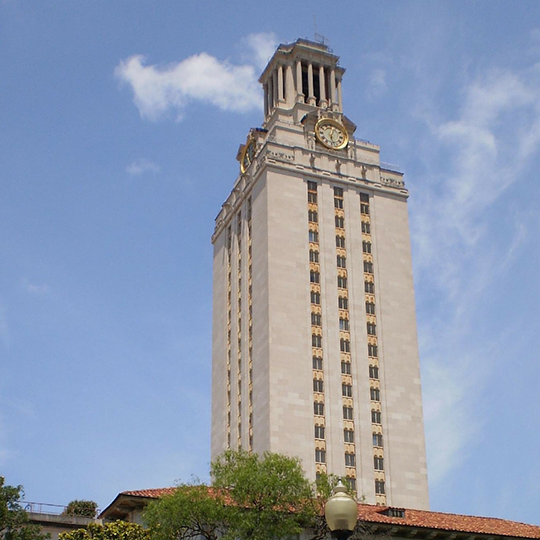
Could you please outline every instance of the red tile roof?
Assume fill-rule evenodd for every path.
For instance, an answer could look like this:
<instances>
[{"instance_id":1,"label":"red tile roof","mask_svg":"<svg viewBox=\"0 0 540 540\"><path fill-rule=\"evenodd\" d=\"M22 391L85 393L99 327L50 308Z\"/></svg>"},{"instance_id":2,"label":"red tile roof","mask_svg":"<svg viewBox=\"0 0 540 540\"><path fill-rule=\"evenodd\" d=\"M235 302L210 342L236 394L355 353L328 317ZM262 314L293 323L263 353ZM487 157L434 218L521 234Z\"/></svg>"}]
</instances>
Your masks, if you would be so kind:
<instances>
[{"instance_id":1,"label":"red tile roof","mask_svg":"<svg viewBox=\"0 0 540 540\"><path fill-rule=\"evenodd\" d=\"M391 517L384 514L389 507L363 504L358 504L358 516L361 521L372 526L380 524L402 527L414 527L444 531L452 531L465 533L540 539L540 526L532 525L496 518L472 516L429 511L423 510L405 509L405 517ZM150 498L156 498L174 493L175 487L128 491L122 492L122 495Z\"/></svg>"}]
</instances>

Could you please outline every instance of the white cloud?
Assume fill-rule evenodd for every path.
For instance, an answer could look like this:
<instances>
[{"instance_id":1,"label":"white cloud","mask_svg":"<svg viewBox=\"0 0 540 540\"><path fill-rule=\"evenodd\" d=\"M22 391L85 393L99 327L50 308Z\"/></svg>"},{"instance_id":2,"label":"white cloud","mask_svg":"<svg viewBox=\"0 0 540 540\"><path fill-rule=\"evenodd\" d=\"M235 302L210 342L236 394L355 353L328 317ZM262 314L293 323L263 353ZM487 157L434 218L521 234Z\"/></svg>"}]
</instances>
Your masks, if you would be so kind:
<instances>
[{"instance_id":1,"label":"white cloud","mask_svg":"<svg viewBox=\"0 0 540 540\"><path fill-rule=\"evenodd\" d=\"M135 55L121 62L115 69L115 74L121 81L130 84L134 94L134 102L143 118L154 121L171 112L175 114L177 120L181 120L187 105L196 101L210 104L226 111L245 112L260 108L262 103L255 65L259 66L267 56L274 41L272 34L253 34L245 38L245 43L251 50L251 61L243 65L234 65L227 61L221 61L204 52L197 54L175 63L164 66L152 65L145 65L145 58L141 55Z\"/></svg>"},{"instance_id":2,"label":"white cloud","mask_svg":"<svg viewBox=\"0 0 540 540\"><path fill-rule=\"evenodd\" d=\"M265 68L268 62L274 53L278 44L275 34L271 33L256 33L246 36L242 41L247 47L248 51L247 60L254 62L255 66L261 71Z\"/></svg>"},{"instance_id":3,"label":"white cloud","mask_svg":"<svg viewBox=\"0 0 540 540\"><path fill-rule=\"evenodd\" d=\"M424 401L430 480L437 483L457 467L474 441L473 432L478 440L481 426L472 424L471 419L482 422L473 412L482 398L483 387L497 357L497 348L477 350L474 334L486 289L509 270L527 234L525 223L506 217L505 238L493 230L493 209L510 187L527 175L530 161L540 151L540 72L537 66L521 71L491 70L478 77L463 89L462 105L457 116L442 123L429 118L432 137L424 151L438 157L446 155L448 164L444 173L435 178L426 178L417 185L412 202L412 226L416 277L424 291L429 291L439 304L436 311L426 311L428 315L439 314L440 320L419 320L419 333L423 355ZM439 161L432 169L440 170Z\"/></svg>"},{"instance_id":4,"label":"white cloud","mask_svg":"<svg viewBox=\"0 0 540 540\"><path fill-rule=\"evenodd\" d=\"M134 160L126 169L127 173L133 176L139 176L148 173L155 175L159 173L161 170L160 166L153 162L144 158Z\"/></svg>"},{"instance_id":5,"label":"white cloud","mask_svg":"<svg viewBox=\"0 0 540 540\"><path fill-rule=\"evenodd\" d=\"M385 93L387 89L386 76L386 71L381 68L375 68L371 73L369 79L367 91L369 96L373 98L381 95Z\"/></svg>"},{"instance_id":6,"label":"white cloud","mask_svg":"<svg viewBox=\"0 0 540 540\"><path fill-rule=\"evenodd\" d=\"M47 293L49 290L49 286L46 284L37 285L32 283L27 279L25 278L23 281L23 286L27 292L38 295Z\"/></svg>"}]
</instances>

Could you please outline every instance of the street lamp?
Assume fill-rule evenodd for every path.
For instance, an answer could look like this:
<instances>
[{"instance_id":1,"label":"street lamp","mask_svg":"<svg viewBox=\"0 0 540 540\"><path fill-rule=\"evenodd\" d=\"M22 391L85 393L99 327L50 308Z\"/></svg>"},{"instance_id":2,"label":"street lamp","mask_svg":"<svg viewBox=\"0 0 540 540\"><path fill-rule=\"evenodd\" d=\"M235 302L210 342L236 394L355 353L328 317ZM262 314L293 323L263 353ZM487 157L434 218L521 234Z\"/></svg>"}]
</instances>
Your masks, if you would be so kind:
<instances>
[{"instance_id":1,"label":"street lamp","mask_svg":"<svg viewBox=\"0 0 540 540\"><path fill-rule=\"evenodd\" d=\"M333 491L332 495L325 504L325 515L326 521L333 537L339 540L345 540L351 536L355 527L357 521L358 509L356 501L347 493L347 490L340 479Z\"/></svg>"}]
</instances>

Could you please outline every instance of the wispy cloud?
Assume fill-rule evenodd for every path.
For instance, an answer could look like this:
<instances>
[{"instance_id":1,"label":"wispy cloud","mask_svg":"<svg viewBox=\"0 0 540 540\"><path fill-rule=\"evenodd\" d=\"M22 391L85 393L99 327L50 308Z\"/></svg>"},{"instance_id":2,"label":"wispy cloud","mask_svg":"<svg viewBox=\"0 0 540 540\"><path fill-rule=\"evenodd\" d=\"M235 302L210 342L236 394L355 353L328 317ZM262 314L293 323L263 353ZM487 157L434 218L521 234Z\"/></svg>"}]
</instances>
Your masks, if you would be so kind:
<instances>
[{"instance_id":1,"label":"wispy cloud","mask_svg":"<svg viewBox=\"0 0 540 540\"><path fill-rule=\"evenodd\" d=\"M32 294L40 295L49 292L49 286L46 284L37 284L31 283L27 278L23 279L23 286L26 291Z\"/></svg>"},{"instance_id":2,"label":"wispy cloud","mask_svg":"<svg viewBox=\"0 0 540 540\"><path fill-rule=\"evenodd\" d=\"M497 219L505 221L505 238L490 229L495 209L510 187L526 176L532 159L540 151L540 67L535 65L522 71L496 69L485 72L463 88L462 104L456 117L443 122L430 121L431 141L426 144L435 156L446 156L446 172L437 178L425 178L416 188L412 204L412 226L416 276L424 291L430 291L439 304L435 312L440 314L440 319L419 320L420 340L423 353L426 427L431 480L436 482L444 478L465 457L464 450L472 441L472 434L481 422L473 413L497 350L476 350L473 334L483 297L487 288L508 271L527 236L526 225L508 215ZM425 303L432 301L425 292Z\"/></svg>"},{"instance_id":3,"label":"wispy cloud","mask_svg":"<svg viewBox=\"0 0 540 540\"><path fill-rule=\"evenodd\" d=\"M161 171L161 167L155 163L145 158L141 158L133 161L126 169L127 173L133 176L140 176L146 173L151 173L149 174L156 175Z\"/></svg>"},{"instance_id":4,"label":"wispy cloud","mask_svg":"<svg viewBox=\"0 0 540 540\"><path fill-rule=\"evenodd\" d=\"M115 74L121 81L130 85L134 95L134 102L143 118L155 121L172 112L177 120L181 120L189 103L198 102L210 104L226 111L245 112L259 108L261 104L260 89L257 81L258 75L256 69L268 55L274 40L272 34L253 34L246 37L244 41L250 52L250 61L242 65L235 65L226 60L220 60L204 52L199 53L175 63L163 66L155 65L146 65L146 58L141 55L134 55L123 61L116 67Z\"/></svg>"}]
</instances>

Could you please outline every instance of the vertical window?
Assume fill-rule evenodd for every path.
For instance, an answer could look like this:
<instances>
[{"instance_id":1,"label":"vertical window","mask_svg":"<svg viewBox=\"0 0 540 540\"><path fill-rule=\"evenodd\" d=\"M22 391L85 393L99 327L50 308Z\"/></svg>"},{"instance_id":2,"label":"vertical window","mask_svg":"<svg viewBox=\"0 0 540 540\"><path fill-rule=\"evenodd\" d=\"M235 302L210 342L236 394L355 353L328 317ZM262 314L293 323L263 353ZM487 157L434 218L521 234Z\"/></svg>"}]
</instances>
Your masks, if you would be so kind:
<instances>
[{"instance_id":1,"label":"vertical window","mask_svg":"<svg viewBox=\"0 0 540 540\"><path fill-rule=\"evenodd\" d=\"M344 228L344 218L341 216L335 216L335 227L338 228Z\"/></svg>"},{"instance_id":2,"label":"vertical window","mask_svg":"<svg viewBox=\"0 0 540 540\"><path fill-rule=\"evenodd\" d=\"M369 323L368 321L367 326L367 333L370 335L376 335L376 325L373 323Z\"/></svg>"},{"instance_id":3,"label":"vertical window","mask_svg":"<svg viewBox=\"0 0 540 540\"><path fill-rule=\"evenodd\" d=\"M379 424L381 424L381 413L380 411L372 410L371 413L372 419L372 423Z\"/></svg>"},{"instance_id":4,"label":"vertical window","mask_svg":"<svg viewBox=\"0 0 540 540\"><path fill-rule=\"evenodd\" d=\"M376 401L380 401L380 389L371 387L373 388L370 388L370 392L371 400Z\"/></svg>"},{"instance_id":5,"label":"vertical window","mask_svg":"<svg viewBox=\"0 0 540 540\"><path fill-rule=\"evenodd\" d=\"M348 420L352 420L353 418L353 408L348 406L344 406L343 409L343 418Z\"/></svg>"},{"instance_id":6,"label":"vertical window","mask_svg":"<svg viewBox=\"0 0 540 540\"><path fill-rule=\"evenodd\" d=\"M309 242L312 242L317 243L319 240L319 236L317 231L309 230Z\"/></svg>"},{"instance_id":7,"label":"vertical window","mask_svg":"<svg viewBox=\"0 0 540 540\"><path fill-rule=\"evenodd\" d=\"M378 379L379 377L379 370L378 366L370 365L369 368L369 377L373 379Z\"/></svg>"},{"instance_id":8,"label":"vertical window","mask_svg":"<svg viewBox=\"0 0 540 540\"><path fill-rule=\"evenodd\" d=\"M368 355L370 356L377 357L378 353L378 349L377 345L371 344L372 343L368 344ZM373 378L377 378L379 377L375 377ZM378 374L378 369L377 372Z\"/></svg>"},{"instance_id":9,"label":"vertical window","mask_svg":"<svg viewBox=\"0 0 540 540\"><path fill-rule=\"evenodd\" d=\"M308 212L308 221L316 223L318 222L318 215L316 211L310 210Z\"/></svg>"},{"instance_id":10,"label":"vertical window","mask_svg":"<svg viewBox=\"0 0 540 540\"><path fill-rule=\"evenodd\" d=\"M323 416L324 414L324 403L320 402L314 402L314 414L318 416Z\"/></svg>"},{"instance_id":11,"label":"vertical window","mask_svg":"<svg viewBox=\"0 0 540 540\"><path fill-rule=\"evenodd\" d=\"M355 455L350 453L345 453L345 465L350 467L354 467L355 465Z\"/></svg>"},{"instance_id":12,"label":"vertical window","mask_svg":"<svg viewBox=\"0 0 540 540\"><path fill-rule=\"evenodd\" d=\"M316 192L317 190L317 182L309 181L307 182L308 190L308 191L312 191Z\"/></svg>"},{"instance_id":13,"label":"vertical window","mask_svg":"<svg viewBox=\"0 0 540 540\"><path fill-rule=\"evenodd\" d=\"M324 426L316 425L315 426L315 438L318 439L324 439L325 435L325 430Z\"/></svg>"},{"instance_id":14,"label":"vertical window","mask_svg":"<svg viewBox=\"0 0 540 540\"><path fill-rule=\"evenodd\" d=\"M343 200L344 199L335 197L334 200L334 207L339 209L343 209Z\"/></svg>"},{"instance_id":15,"label":"vertical window","mask_svg":"<svg viewBox=\"0 0 540 540\"><path fill-rule=\"evenodd\" d=\"M313 369L320 370L324 369L323 368L323 360L322 358L317 356L313 356Z\"/></svg>"},{"instance_id":16,"label":"vertical window","mask_svg":"<svg viewBox=\"0 0 540 540\"><path fill-rule=\"evenodd\" d=\"M364 261L364 272L373 274L373 263L369 261Z\"/></svg>"},{"instance_id":17,"label":"vertical window","mask_svg":"<svg viewBox=\"0 0 540 540\"><path fill-rule=\"evenodd\" d=\"M314 334L312 336L312 346L314 347L321 348L322 346L322 336Z\"/></svg>"},{"instance_id":18,"label":"vertical window","mask_svg":"<svg viewBox=\"0 0 540 540\"><path fill-rule=\"evenodd\" d=\"M320 305L320 294L319 292L311 291L310 298L311 296L311 303L313 304Z\"/></svg>"},{"instance_id":19,"label":"vertical window","mask_svg":"<svg viewBox=\"0 0 540 540\"><path fill-rule=\"evenodd\" d=\"M342 331L349 331L349 321L348 319L340 318L339 321L339 329Z\"/></svg>"},{"instance_id":20,"label":"vertical window","mask_svg":"<svg viewBox=\"0 0 540 540\"><path fill-rule=\"evenodd\" d=\"M374 459L374 469L377 470L384 470L384 461L383 457L379 457L375 456Z\"/></svg>"},{"instance_id":21,"label":"vertical window","mask_svg":"<svg viewBox=\"0 0 540 540\"><path fill-rule=\"evenodd\" d=\"M341 255L337 255L337 267L342 268L346 268L346 257Z\"/></svg>"},{"instance_id":22,"label":"vertical window","mask_svg":"<svg viewBox=\"0 0 540 540\"><path fill-rule=\"evenodd\" d=\"M309 258L310 262L318 263L319 261L319 252L314 250L310 250L309 253Z\"/></svg>"},{"instance_id":23,"label":"vertical window","mask_svg":"<svg viewBox=\"0 0 540 540\"><path fill-rule=\"evenodd\" d=\"M374 282L370 281L365 281L365 292L373 294L375 289Z\"/></svg>"},{"instance_id":24,"label":"vertical window","mask_svg":"<svg viewBox=\"0 0 540 540\"><path fill-rule=\"evenodd\" d=\"M342 396L347 397L352 397L352 385L343 383L342 386Z\"/></svg>"},{"instance_id":25,"label":"vertical window","mask_svg":"<svg viewBox=\"0 0 540 540\"><path fill-rule=\"evenodd\" d=\"M375 314L375 304L372 302L366 301L365 305L366 307L366 313L369 314Z\"/></svg>"},{"instance_id":26,"label":"vertical window","mask_svg":"<svg viewBox=\"0 0 540 540\"><path fill-rule=\"evenodd\" d=\"M320 379L314 379L313 382L313 391L315 392L322 393L324 390L324 381Z\"/></svg>"},{"instance_id":27,"label":"vertical window","mask_svg":"<svg viewBox=\"0 0 540 540\"><path fill-rule=\"evenodd\" d=\"M345 248L345 237L340 235L337 235L336 238L336 247L343 248Z\"/></svg>"},{"instance_id":28,"label":"vertical window","mask_svg":"<svg viewBox=\"0 0 540 540\"><path fill-rule=\"evenodd\" d=\"M343 338L341 338L340 341L340 348L341 352L350 352L350 341L347 340Z\"/></svg>"},{"instance_id":29,"label":"vertical window","mask_svg":"<svg viewBox=\"0 0 540 540\"><path fill-rule=\"evenodd\" d=\"M338 288L347 288L347 278L343 276L338 276L337 280Z\"/></svg>"},{"instance_id":30,"label":"vertical window","mask_svg":"<svg viewBox=\"0 0 540 540\"><path fill-rule=\"evenodd\" d=\"M315 192L310 192L312 191L308 192L308 202L311 203L317 203L317 193Z\"/></svg>"},{"instance_id":31,"label":"vertical window","mask_svg":"<svg viewBox=\"0 0 540 540\"><path fill-rule=\"evenodd\" d=\"M339 296L341 297L338 297L338 306L340 309L347 310L348 308L348 298Z\"/></svg>"},{"instance_id":32,"label":"vertical window","mask_svg":"<svg viewBox=\"0 0 540 540\"><path fill-rule=\"evenodd\" d=\"M343 198L343 188L338 187L334 187L334 197Z\"/></svg>"},{"instance_id":33,"label":"vertical window","mask_svg":"<svg viewBox=\"0 0 540 540\"><path fill-rule=\"evenodd\" d=\"M373 433L373 446L380 447L384 446L383 445L382 434Z\"/></svg>"},{"instance_id":34,"label":"vertical window","mask_svg":"<svg viewBox=\"0 0 540 540\"><path fill-rule=\"evenodd\" d=\"M371 242L365 241L362 242L363 252L366 253L371 254L372 252L372 246Z\"/></svg>"},{"instance_id":35,"label":"vertical window","mask_svg":"<svg viewBox=\"0 0 540 540\"><path fill-rule=\"evenodd\" d=\"M353 491L356 491L357 487L356 480L356 478L348 477L345 479L349 486L349 489Z\"/></svg>"},{"instance_id":36,"label":"vertical window","mask_svg":"<svg viewBox=\"0 0 540 540\"><path fill-rule=\"evenodd\" d=\"M384 481L375 480L375 493L378 494L385 494L385 485Z\"/></svg>"},{"instance_id":37,"label":"vertical window","mask_svg":"<svg viewBox=\"0 0 540 540\"><path fill-rule=\"evenodd\" d=\"M349 443L354 443L354 431L349 429L344 429L344 442Z\"/></svg>"},{"instance_id":38,"label":"vertical window","mask_svg":"<svg viewBox=\"0 0 540 540\"><path fill-rule=\"evenodd\" d=\"M342 374L351 374L351 363L349 362L342 361L341 364L341 370Z\"/></svg>"},{"instance_id":39,"label":"vertical window","mask_svg":"<svg viewBox=\"0 0 540 540\"><path fill-rule=\"evenodd\" d=\"M361 226L361 228L362 232L366 234L370 234L370 224L371 223L362 221Z\"/></svg>"},{"instance_id":40,"label":"vertical window","mask_svg":"<svg viewBox=\"0 0 540 540\"><path fill-rule=\"evenodd\" d=\"M317 313L311 313L311 324L317 326L321 326L322 319L321 314Z\"/></svg>"},{"instance_id":41,"label":"vertical window","mask_svg":"<svg viewBox=\"0 0 540 540\"><path fill-rule=\"evenodd\" d=\"M320 273L316 271L312 270L310 272L310 282L313 283L319 283L320 281Z\"/></svg>"},{"instance_id":42,"label":"vertical window","mask_svg":"<svg viewBox=\"0 0 540 540\"><path fill-rule=\"evenodd\" d=\"M316 449L315 452L315 461L318 463L325 463L326 461L326 454L325 450Z\"/></svg>"}]
</instances>

